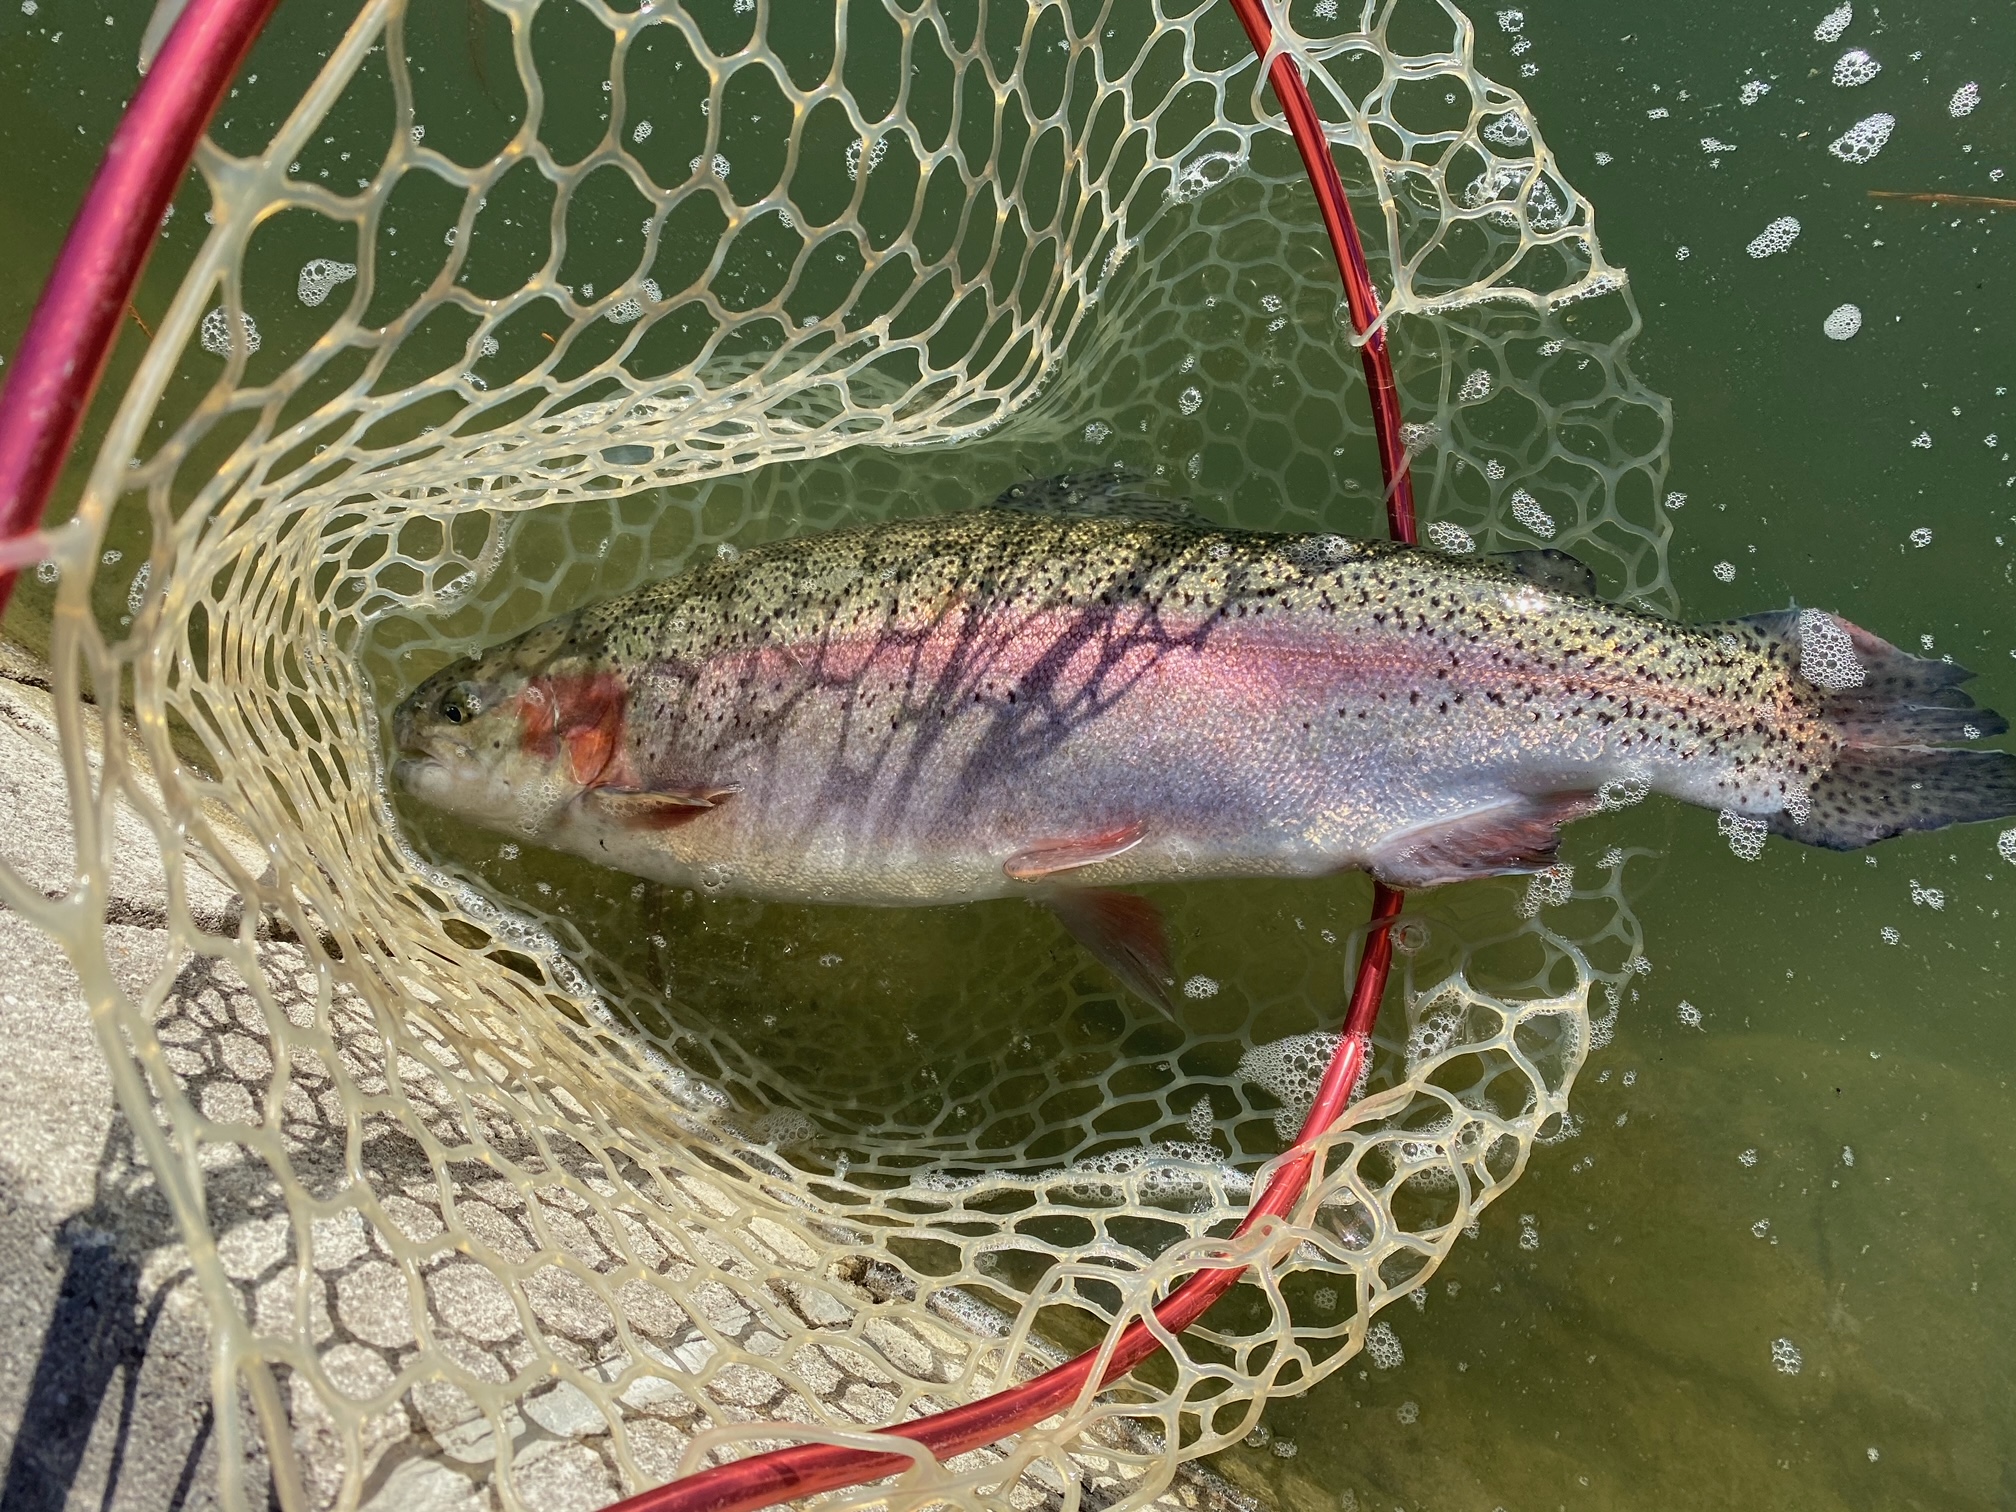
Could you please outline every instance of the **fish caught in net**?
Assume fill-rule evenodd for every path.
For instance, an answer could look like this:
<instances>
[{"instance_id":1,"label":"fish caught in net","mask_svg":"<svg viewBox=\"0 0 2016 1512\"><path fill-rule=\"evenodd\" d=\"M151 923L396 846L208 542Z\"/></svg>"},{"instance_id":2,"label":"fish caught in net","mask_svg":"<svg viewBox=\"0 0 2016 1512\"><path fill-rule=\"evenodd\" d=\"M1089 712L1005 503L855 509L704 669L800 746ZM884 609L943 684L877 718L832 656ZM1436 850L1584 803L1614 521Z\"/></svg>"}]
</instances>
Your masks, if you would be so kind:
<instances>
[{"instance_id":1,"label":"fish caught in net","mask_svg":"<svg viewBox=\"0 0 2016 1512\"><path fill-rule=\"evenodd\" d=\"M127 1115L173 1211L216 1333L226 1505L385 1506L590 1507L755 1447L861 1433L983 1395L1111 1335L1201 1262L1254 1268L1162 1361L1001 1448L918 1466L904 1492L962 1506L1210 1501L1268 1399L1307 1389L1362 1347L1379 1308L1420 1286L1542 1143L1572 1133L1571 1084L1642 953L1618 854L1548 887L1492 881L1415 899L1398 932L1405 977L1357 1101L1289 1222L1225 1241L1309 1102L1362 934L1364 881L1169 890L1172 933L1197 944L1173 1023L1132 1001L1012 902L884 921L656 886L450 825L389 788L388 720L404 691L455 657L707 557L818 529L967 508L1026 477L1125 468L1241 527L1371 532L1382 505L1367 401L1315 206L1235 18L1215 7L645 5L373 0L334 33L269 37L250 64L264 82L204 143L182 226L208 219L77 505L18 601L43 623L79 817L76 886L55 900L5 870L5 901L55 934L80 970ZM1612 600L1670 610L1662 491L1669 413L1630 371L1636 312L1523 101L1474 66L1470 20L1450 5L1411 1L1343 16L1321 5L1280 38L1308 73L1369 236L1428 539L1450 552L1555 546L1591 563ZM123 810L159 848L173 951L159 964L113 968L101 912ZM127 709L93 752L85 699Z\"/></svg>"}]
</instances>

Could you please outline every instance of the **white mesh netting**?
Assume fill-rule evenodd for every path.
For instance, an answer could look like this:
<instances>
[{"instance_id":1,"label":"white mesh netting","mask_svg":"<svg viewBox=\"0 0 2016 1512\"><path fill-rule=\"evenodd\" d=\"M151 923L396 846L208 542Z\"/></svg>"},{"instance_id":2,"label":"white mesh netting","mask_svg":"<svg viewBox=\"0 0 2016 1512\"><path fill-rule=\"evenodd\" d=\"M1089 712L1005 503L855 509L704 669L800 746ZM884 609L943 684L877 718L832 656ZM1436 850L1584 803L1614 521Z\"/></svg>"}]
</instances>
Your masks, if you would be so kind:
<instances>
[{"instance_id":1,"label":"white mesh netting","mask_svg":"<svg viewBox=\"0 0 2016 1512\"><path fill-rule=\"evenodd\" d=\"M967 507L1023 476L1120 462L1237 524L1377 530L1379 485L1350 330L1311 198L1232 14L1211 4L614 7L592 0L376 1L332 40L282 14L182 199L211 223L26 607L51 618L51 674L78 815L76 887L50 899L7 869L5 899L55 934L80 970L122 1098L215 1320L226 1501L401 1506L449 1492L503 1508L587 1508L754 1445L854 1432L984 1395L1135 1318L1231 1228L1314 1087L1357 947L1365 884L1169 892L1176 938L1220 941L1178 1027L1143 1015L1026 909L990 904L891 921L685 895L473 835L384 791L378 712L448 657L737 543L903 512ZM1416 899L1403 930L1404 1009L1390 1007L1365 1094L1291 1223L1252 1242L1256 1270L1159 1364L1009 1447L918 1470L911 1488L966 1507L1235 1497L1181 1465L1238 1443L1270 1396L1306 1388L1357 1350L1378 1307L1418 1286L1544 1138L1565 1137L1595 987L1615 995L1639 957L1615 852L1595 885L1488 883ZM1636 314L1521 100L1477 71L1463 14L1424 0L1342 16L1329 0L1286 18L1341 155L1388 311L1428 540L1453 551L1549 542L1590 559L1611 595L1665 608L1664 406L1627 367ZM170 955L114 970L102 925L124 804L166 868ZM86 696L130 713L94 757ZM192 904L220 881L243 911ZM1241 958L1242 930L1287 943Z\"/></svg>"}]
</instances>

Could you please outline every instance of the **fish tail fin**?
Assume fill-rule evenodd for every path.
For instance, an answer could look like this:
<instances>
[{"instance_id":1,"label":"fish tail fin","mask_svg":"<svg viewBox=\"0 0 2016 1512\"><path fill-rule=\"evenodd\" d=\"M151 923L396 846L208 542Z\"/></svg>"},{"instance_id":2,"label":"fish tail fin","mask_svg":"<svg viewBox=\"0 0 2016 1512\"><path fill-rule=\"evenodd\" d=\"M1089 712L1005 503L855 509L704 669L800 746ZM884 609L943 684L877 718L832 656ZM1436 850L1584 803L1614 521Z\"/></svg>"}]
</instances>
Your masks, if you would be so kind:
<instances>
[{"instance_id":1,"label":"fish tail fin","mask_svg":"<svg viewBox=\"0 0 2016 1512\"><path fill-rule=\"evenodd\" d=\"M1847 621L1817 610L1792 610L1736 622L1757 642L1768 642L1820 693L1819 711L1843 742L1832 766L1809 790L1810 808L1773 815L1772 831L1801 843L1849 851L1901 833L2016 816L2016 755L2007 752L1947 748L1941 744L2002 734L2010 727L2000 714L1978 707L1959 685L1974 675L1955 662L1912 655Z\"/></svg>"}]
</instances>

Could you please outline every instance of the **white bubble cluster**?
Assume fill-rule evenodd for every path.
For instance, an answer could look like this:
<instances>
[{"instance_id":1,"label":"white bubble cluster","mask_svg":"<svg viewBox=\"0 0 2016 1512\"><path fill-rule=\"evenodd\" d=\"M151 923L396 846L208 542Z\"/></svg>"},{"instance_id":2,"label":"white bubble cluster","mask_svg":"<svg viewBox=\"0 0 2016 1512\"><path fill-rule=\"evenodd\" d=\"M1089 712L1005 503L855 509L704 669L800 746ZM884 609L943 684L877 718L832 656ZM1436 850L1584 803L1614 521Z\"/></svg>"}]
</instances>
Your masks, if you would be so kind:
<instances>
[{"instance_id":1,"label":"white bubble cluster","mask_svg":"<svg viewBox=\"0 0 2016 1512\"><path fill-rule=\"evenodd\" d=\"M1856 123L1827 146L1830 153L1847 163L1865 163L1873 159L1887 143L1896 124L1894 115L1884 112L1878 112Z\"/></svg>"},{"instance_id":2,"label":"white bubble cluster","mask_svg":"<svg viewBox=\"0 0 2016 1512\"><path fill-rule=\"evenodd\" d=\"M1395 1410L1397 1420L1403 1425L1410 1426L1418 1422L1420 1411L1418 1403L1412 1400L1405 1400Z\"/></svg>"},{"instance_id":3,"label":"white bubble cluster","mask_svg":"<svg viewBox=\"0 0 2016 1512\"><path fill-rule=\"evenodd\" d=\"M1901 940L1900 932L1892 926L1882 926L1879 932L1884 944L1896 946Z\"/></svg>"},{"instance_id":4,"label":"white bubble cluster","mask_svg":"<svg viewBox=\"0 0 2016 1512\"><path fill-rule=\"evenodd\" d=\"M1719 581L1726 584L1733 582L1737 574L1736 566L1731 562L1725 560L1715 563L1711 570L1713 576Z\"/></svg>"},{"instance_id":5,"label":"white bubble cluster","mask_svg":"<svg viewBox=\"0 0 2016 1512\"><path fill-rule=\"evenodd\" d=\"M1520 1232L1518 1242L1520 1249L1528 1251L1538 1250L1541 1242L1537 1227L1537 1216L1527 1213L1519 1215Z\"/></svg>"},{"instance_id":6,"label":"white bubble cluster","mask_svg":"<svg viewBox=\"0 0 2016 1512\"><path fill-rule=\"evenodd\" d=\"M1683 508L1688 500L1688 495L1684 492L1674 491L1667 494L1664 501L1667 510L1677 510Z\"/></svg>"},{"instance_id":7,"label":"white bubble cluster","mask_svg":"<svg viewBox=\"0 0 2016 1512\"><path fill-rule=\"evenodd\" d=\"M1910 542L1916 548L1922 549L1929 546L1933 539L1933 532L1927 527L1920 526L1912 530L1909 535Z\"/></svg>"},{"instance_id":8,"label":"white bubble cluster","mask_svg":"<svg viewBox=\"0 0 2016 1512\"><path fill-rule=\"evenodd\" d=\"M1488 371L1478 369L1471 372L1466 376L1459 387L1457 395L1458 400L1464 402L1474 402L1488 397L1492 390L1492 379Z\"/></svg>"},{"instance_id":9,"label":"white bubble cluster","mask_svg":"<svg viewBox=\"0 0 2016 1512\"><path fill-rule=\"evenodd\" d=\"M1768 830L1766 821L1727 810L1718 812L1717 831L1726 838L1733 854L1746 861L1755 860L1762 852Z\"/></svg>"},{"instance_id":10,"label":"white bubble cluster","mask_svg":"<svg viewBox=\"0 0 2016 1512\"><path fill-rule=\"evenodd\" d=\"M1613 811L1636 805L1649 795L1650 785L1647 780L1636 778L1620 778L1604 783L1598 792L1598 800L1604 810ZM1622 852L1614 852L1617 862L1610 862L1606 854L1605 864L1620 864L1623 858Z\"/></svg>"},{"instance_id":11,"label":"white bubble cluster","mask_svg":"<svg viewBox=\"0 0 2016 1512\"><path fill-rule=\"evenodd\" d=\"M1381 1321L1372 1325L1367 1331L1364 1348L1366 1354L1376 1368L1384 1370L1396 1368L1404 1362L1404 1351L1400 1341L1389 1323Z\"/></svg>"},{"instance_id":12,"label":"white bubble cluster","mask_svg":"<svg viewBox=\"0 0 2016 1512\"><path fill-rule=\"evenodd\" d=\"M1184 416L1192 414L1203 404L1203 396L1201 390L1194 386L1189 386L1182 391L1178 399L1179 409Z\"/></svg>"},{"instance_id":13,"label":"white bubble cluster","mask_svg":"<svg viewBox=\"0 0 2016 1512\"><path fill-rule=\"evenodd\" d=\"M1704 152L1712 155L1730 152L1737 150L1736 144L1726 143L1717 138L1710 136L1700 138L1700 146Z\"/></svg>"},{"instance_id":14,"label":"white bubble cluster","mask_svg":"<svg viewBox=\"0 0 2016 1512\"><path fill-rule=\"evenodd\" d=\"M126 602L129 616L134 617L138 616L144 603L151 577L151 561L142 564L130 584Z\"/></svg>"},{"instance_id":15,"label":"white bubble cluster","mask_svg":"<svg viewBox=\"0 0 2016 1512\"><path fill-rule=\"evenodd\" d=\"M1845 1167L1853 1168L1855 1164L1855 1155L1851 1146L1843 1146L1840 1156L1841 1162Z\"/></svg>"},{"instance_id":16,"label":"white bubble cluster","mask_svg":"<svg viewBox=\"0 0 2016 1512\"><path fill-rule=\"evenodd\" d=\"M2016 827L2000 832L1996 844L1997 852L2004 860L2012 864L2016 864Z\"/></svg>"},{"instance_id":17,"label":"white bubble cluster","mask_svg":"<svg viewBox=\"0 0 2016 1512\"><path fill-rule=\"evenodd\" d=\"M1767 81L1753 78L1745 81L1739 90L1739 102L1745 106L1753 104L1771 90L1771 84Z\"/></svg>"},{"instance_id":18,"label":"white bubble cluster","mask_svg":"<svg viewBox=\"0 0 2016 1512\"><path fill-rule=\"evenodd\" d=\"M1774 220L1745 247L1749 256L1759 259L1773 255L1788 249L1802 232L1800 222L1793 216L1783 216Z\"/></svg>"},{"instance_id":19,"label":"white bubble cluster","mask_svg":"<svg viewBox=\"0 0 2016 1512\"><path fill-rule=\"evenodd\" d=\"M653 305L658 304L662 298L660 287L654 280L646 278L640 285L639 293L627 297L605 312L605 319L614 324L623 325L634 323L646 314L646 301Z\"/></svg>"},{"instance_id":20,"label":"white bubble cluster","mask_svg":"<svg viewBox=\"0 0 2016 1512\"><path fill-rule=\"evenodd\" d=\"M696 172L702 168L703 162L707 165L707 170L711 175L724 181L728 178L731 168L730 162L723 154L715 153L710 160L697 156L690 160L689 169Z\"/></svg>"},{"instance_id":21,"label":"white bubble cluster","mask_svg":"<svg viewBox=\"0 0 2016 1512\"><path fill-rule=\"evenodd\" d=\"M1101 420L1093 420L1084 427L1083 434L1085 439L1089 444L1098 445L1103 443L1113 435L1113 429L1111 425Z\"/></svg>"},{"instance_id":22,"label":"white bubble cluster","mask_svg":"<svg viewBox=\"0 0 2016 1512\"><path fill-rule=\"evenodd\" d=\"M1495 118L1483 127L1482 135L1487 139L1504 146L1515 147L1523 145L1531 139L1531 130L1518 114L1508 113Z\"/></svg>"},{"instance_id":23,"label":"white bubble cluster","mask_svg":"<svg viewBox=\"0 0 2016 1512\"><path fill-rule=\"evenodd\" d=\"M1773 1365L1779 1372L1790 1375L1798 1375L1803 1365L1803 1354L1789 1339L1780 1337L1771 1343L1771 1357Z\"/></svg>"},{"instance_id":24,"label":"white bubble cluster","mask_svg":"<svg viewBox=\"0 0 2016 1512\"><path fill-rule=\"evenodd\" d=\"M1832 82L1838 87L1858 87L1873 80L1881 70L1881 64L1864 49L1854 48L1844 53L1835 63L1832 70Z\"/></svg>"},{"instance_id":25,"label":"white bubble cluster","mask_svg":"<svg viewBox=\"0 0 2016 1512\"><path fill-rule=\"evenodd\" d=\"M1519 522L1542 539L1551 539L1556 532L1556 523L1532 495L1522 488L1512 494L1510 501L1512 512Z\"/></svg>"},{"instance_id":26,"label":"white bubble cluster","mask_svg":"<svg viewBox=\"0 0 2016 1512\"><path fill-rule=\"evenodd\" d=\"M1432 521L1425 528L1425 533L1431 545L1450 555L1467 555L1475 550L1475 540L1466 529L1449 521Z\"/></svg>"},{"instance_id":27,"label":"white bubble cluster","mask_svg":"<svg viewBox=\"0 0 2016 1512\"><path fill-rule=\"evenodd\" d=\"M654 128L649 119L637 122L632 131L631 136L633 143L641 144L651 136Z\"/></svg>"},{"instance_id":28,"label":"white bubble cluster","mask_svg":"<svg viewBox=\"0 0 2016 1512\"><path fill-rule=\"evenodd\" d=\"M1191 976L1183 985L1183 991L1186 997L1199 1000L1215 997L1220 990L1220 984L1212 978L1200 974Z\"/></svg>"},{"instance_id":29,"label":"white bubble cluster","mask_svg":"<svg viewBox=\"0 0 2016 1512\"><path fill-rule=\"evenodd\" d=\"M1400 426L1400 437L1407 454L1411 458L1433 445L1441 435L1441 427L1431 422L1406 422Z\"/></svg>"},{"instance_id":30,"label":"white bubble cluster","mask_svg":"<svg viewBox=\"0 0 2016 1512\"><path fill-rule=\"evenodd\" d=\"M199 341L204 350L218 356L226 356L234 346L233 336L226 311L221 305L204 316L199 328ZM239 344L247 355L258 352L261 345L261 338L251 313L240 311L239 316Z\"/></svg>"},{"instance_id":31,"label":"white bubble cluster","mask_svg":"<svg viewBox=\"0 0 2016 1512\"><path fill-rule=\"evenodd\" d=\"M1971 81L1961 85L1950 98L1947 108L1950 116L1956 119L1970 114L1980 104L1981 94L1979 84Z\"/></svg>"},{"instance_id":32,"label":"white bubble cluster","mask_svg":"<svg viewBox=\"0 0 2016 1512\"><path fill-rule=\"evenodd\" d=\"M297 283L297 296L302 304L311 307L320 306L337 286L354 278L357 272L356 265L320 258L305 263L299 273Z\"/></svg>"},{"instance_id":33,"label":"white bubble cluster","mask_svg":"<svg viewBox=\"0 0 2016 1512\"><path fill-rule=\"evenodd\" d=\"M1845 0L1842 4L1826 14L1816 26L1813 35L1815 40L1832 43L1843 35L1853 19L1852 0Z\"/></svg>"},{"instance_id":34,"label":"white bubble cluster","mask_svg":"<svg viewBox=\"0 0 2016 1512\"><path fill-rule=\"evenodd\" d=\"M1246 164L1244 152L1221 151L1202 155L1184 166L1177 174L1165 194L1167 200L1177 203L1189 203L1224 181Z\"/></svg>"},{"instance_id":35,"label":"white bubble cluster","mask_svg":"<svg viewBox=\"0 0 2016 1512\"><path fill-rule=\"evenodd\" d=\"M1508 33L1517 33L1523 29L1525 18L1523 12L1517 9L1508 9L1496 13L1496 19L1501 31Z\"/></svg>"},{"instance_id":36,"label":"white bubble cluster","mask_svg":"<svg viewBox=\"0 0 2016 1512\"><path fill-rule=\"evenodd\" d=\"M849 179L857 181L864 168L864 145L859 139L848 144L844 154L846 169ZM880 163L887 151L887 142L883 139L878 139L866 148L865 169L870 172Z\"/></svg>"},{"instance_id":37,"label":"white bubble cluster","mask_svg":"<svg viewBox=\"0 0 2016 1512\"><path fill-rule=\"evenodd\" d=\"M1835 617L1817 609L1801 610L1795 626L1800 647L1799 673L1810 683L1830 691L1859 686L1866 680L1866 672L1856 656L1851 637Z\"/></svg>"},{"instance_id":38,"label":"white bubble cluster","mask_svg":"<svg viewBox=\"0 0 2016 1512\"><path fill-rule=\"evenodd\" d=\"M1284 1139L1292 1139L1298 1132L1342 1036L1327 1031L1314 1031L1250 1048L1239 1061L1238 1072L1246 1080L1268 1091L1284 1105L1275 1114L1275 1126Z\"/></svg>"},{"instance_id":39,"label":"white bubble cluster","mask_svg":"<svg viewBox=\"0 0 2016 1512\"><path fill-rule=\"evenodd\" d=\"M1526 893L1517 910L1521 917L1534 918L1543 908L1563 905L1572 899L1574 866L1568 864L1558 864L1531 875Z\"/></svg>"},{"instance_id":40,"label":"white bubble cluster","mask_svg":"<svg viewBox=\"0 0 2016 1512\"><path fill-rule=\"evenodd\" d=\"M36 565L36 579L40 584L52 584L58 581L61 575L60 564L52 560L44 560ZM2016 831L2012 831L2010 836L2016 836ZM2016 855L2012 855L2011 859L2016 861Z\"/></svg>"},{"instance_id":41,"label":"white bubble cluster","mask_svg":"<svg viewBox=\"0 0 2016 1512\"><path fill-rule=\"evenodd\" d=\"M1944 910L1946 899L1943 889L1923 887L1917 879L1910 879L1910 895L1913 906L1927 906L1936 911Z\"/></svg>"},{"instance_id":42,"label":"white bubble cluster","mask_svg":"<svg viewBox=\"0 0 2016 1512\"><path fill-rule=\"evenodd\" d=\"M1700 1009L1686 1000L1681 1000L1677 1006L1676 1013L1679 1022L1685 1027L1698 1030L1703 1027L1703 1017Z\"/></svg>"},{"instance_id":43,"label":"white bubble cluster","mask_svg":"<svg viewBox=\"0 0 2016 1512\"><path fill-rule=\"evenodd\" d=\"M1845 341L1856 335L1862 327L1863 315L1859 307L1851 303L1843 303L1830 312L1823 322L1823 333L1832 340Z\"/></svg>"},{"instance_id":44,"label":"white bubble cluster","mask_svg":"<svg viewBox=\"0 0 2016 1512\"><path fill-rule=\"evenodd\" d=\"M1738 1156L1739 1164L1747 1168L1755 1167L1759 1160L1759 1153L1754 1147L1743 1150Z\"/></svg>"}]
</instances>

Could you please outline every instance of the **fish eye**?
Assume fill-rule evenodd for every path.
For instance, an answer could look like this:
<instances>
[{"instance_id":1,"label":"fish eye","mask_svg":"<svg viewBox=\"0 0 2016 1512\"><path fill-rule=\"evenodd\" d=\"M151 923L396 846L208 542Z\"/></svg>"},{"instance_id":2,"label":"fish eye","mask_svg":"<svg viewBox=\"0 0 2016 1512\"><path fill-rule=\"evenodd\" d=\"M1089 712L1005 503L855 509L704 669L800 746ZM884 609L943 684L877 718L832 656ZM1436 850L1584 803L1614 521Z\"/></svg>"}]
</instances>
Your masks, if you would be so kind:
<instances>
[{"instance_id":1,"label":"fish eye","mask_svg":"<svg viewBox=\"0 0 2016 1512\"><path fill-rule=\"evenodd\" d=\"M472 689L463 683L444 696L439 706L441 716L451 724L459 725L475 717L480 711L480 705Z\"/></svg>"}]
</instances>

